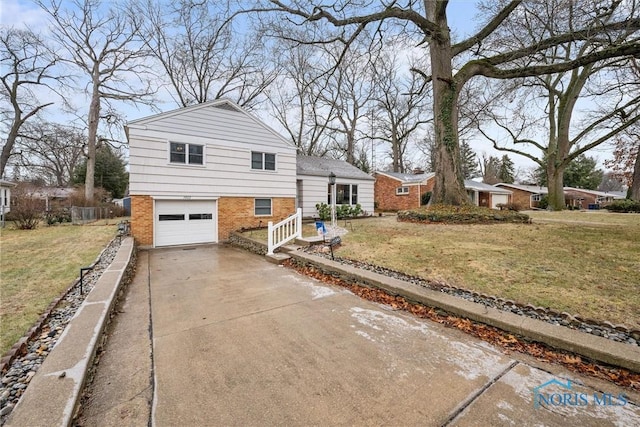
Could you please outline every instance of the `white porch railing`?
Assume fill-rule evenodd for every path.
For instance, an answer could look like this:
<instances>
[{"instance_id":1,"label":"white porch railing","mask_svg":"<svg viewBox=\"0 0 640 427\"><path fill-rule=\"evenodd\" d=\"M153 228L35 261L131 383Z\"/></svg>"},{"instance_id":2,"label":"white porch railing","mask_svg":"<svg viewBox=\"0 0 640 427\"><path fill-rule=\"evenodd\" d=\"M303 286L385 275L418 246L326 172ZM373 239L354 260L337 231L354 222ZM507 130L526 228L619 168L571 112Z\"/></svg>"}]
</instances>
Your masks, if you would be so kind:
<instances>
[{"instance_id":1,"label":"white porch railing","mask_svg":"<svg viewBox=\"0 0 640 427\"><path fill-rule=\"evenodd\" d=\"M302 235L302 209L298 207L296 213L274 225L272 221L268 221L268 255L272 255L277 248Z\"/></svg>"}]
</instances>

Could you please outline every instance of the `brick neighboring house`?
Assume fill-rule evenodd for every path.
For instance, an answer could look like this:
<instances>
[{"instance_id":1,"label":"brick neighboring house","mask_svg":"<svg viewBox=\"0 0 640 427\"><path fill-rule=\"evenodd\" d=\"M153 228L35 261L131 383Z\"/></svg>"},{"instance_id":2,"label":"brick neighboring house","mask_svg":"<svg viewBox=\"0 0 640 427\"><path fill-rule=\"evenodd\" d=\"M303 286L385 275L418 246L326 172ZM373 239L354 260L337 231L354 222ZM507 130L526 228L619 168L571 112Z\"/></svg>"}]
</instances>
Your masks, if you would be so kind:
<instances>
[{"instance_id":1,"label":"brick neighboring house","mask_svg":"<svg viewBox=\"0 0 640 427\"><path fill-rule=\"evenodd\" d=\"M626 197L622 194L617 192L605 192L569 187L564 187L565 199L566 205L574 208L585 209L590 209L603 207L611 203L615 200L623 199Z\"/></svg>"},{"instance_id":2,"label":"brick neighboring house","mask_svg":"<svg viewBox=\"0 0 640 427\"><path fill-rule=\"evenodd\" d=\"M413 209L421 206L422 195L433 190L435 174L421 172L412 174L388 172L376 172L374 175L376 179L375 186L375 200L379 210L390 211ZM511 200L511 191L471 180L465 180L464 184L470 199L475 205L497 209L499 204L508 204Z\"/></svg>"},{"instance_id":3,"label":"brick neighboring house","mask_svg":"<svg viewBox=\"0 0 640 427\"><path fill-rule=\"evenodd\" d=\"M616 192L602 192L594 190L589 190L570 187L563 187L565 203L566 207L578 209L600 208L616 200L626 198L623 194ZM499 183L495 186L508 189L513 192L513 203L517 205L522 209L538 209L541 199L548 194L548 187L531 185Z\"/></svg>"},{"instance_id":4,"label":"brick neighboring house","mask_svg":"<svg viewBox=\"0 0 640 427\"><path fill-rule=\"evenodd\" d=\"M538 208L540 202L543 197L548 194L548 189L545 187L533 185L499 183L494 186L512 191L512 203L522 209L533 209Z\"/></svg>"},{"instance_id":5,"label":"brick neighboring house","mask_svg":"<svg viewBox=\"0 0 640 427\"><path fill-rule=\"evenodd\" d=\"M434 183L434 173L427 173L416 171L418 173L376 172L374 174L375 181L374 188L374 199L378 210L387 211L395 211L415 208L421 206L421 198L423 194L432 191Z\"/></svg>"}]
</instances>

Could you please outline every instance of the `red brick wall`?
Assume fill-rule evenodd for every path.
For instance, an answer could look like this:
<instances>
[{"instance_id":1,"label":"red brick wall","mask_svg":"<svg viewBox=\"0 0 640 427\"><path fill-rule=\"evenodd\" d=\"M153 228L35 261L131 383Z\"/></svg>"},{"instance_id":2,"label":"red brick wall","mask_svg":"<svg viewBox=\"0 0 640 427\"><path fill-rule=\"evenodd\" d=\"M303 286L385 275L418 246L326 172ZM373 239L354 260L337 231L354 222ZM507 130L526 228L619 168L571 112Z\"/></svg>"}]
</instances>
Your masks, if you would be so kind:
<instances>
[{"instance_id":1,"label":"red brick wall","mask_svg":"<svg viewBox=\"0 0 640 427\"><path fill-rule=\"evenodd\" d=\"M230 232L245 227L257 227L261 223L264 227L270 221L277 222L295 213L295 198L272 198L272 216L254 216L254 198L236 197L225 197L218 200L218 241L228 240ZM131 225L132 233L138 245L145 246L152 246L154 231L153 200L150 196L131 196Z\"/></svg>"},{"instance_id":2,"label":"red brick wall","mask_svg":"<svg viewBox=\"0 0 640 427\"><path fill-rule=\"evenodd\" d=\"M239 229L243 227L248 228L260 225L266 226L269 221L278 222L295 213L295 198L272 198L272 216L268 217L254 215L254 198L238 197L227 197L218 199L218 240L223 241L228 239L231 232Z\"/></svg>"},{"instance_id":3,"label":"red brick wall","mask_svg":"<svg viewBox=\"0 0 640 427\"><path fill-rule=\"evenodd\" d=\"M434 180L430 179L425 185L415 185L407 186L409 189L409 194L397 195L395 190L402 185L399 180L380 174L376 174L376 180L374 186L374 199L378 206L378 210L385 211L394 211L412 209L416 208L420 206L420 195L433 190Z\"/></svg>"},{"instance_id":4,"label":"red brick wall","mask_svg":"<svg viewBox=\"0 0 640 427\"><path fill-rule=\"evenodd\" d=\"M145 246L151 246L153 243L153 226L154 222L153 213L153 199L149 196L131 196L131 232L138 245Z\"/></svg>"}]
</instances>

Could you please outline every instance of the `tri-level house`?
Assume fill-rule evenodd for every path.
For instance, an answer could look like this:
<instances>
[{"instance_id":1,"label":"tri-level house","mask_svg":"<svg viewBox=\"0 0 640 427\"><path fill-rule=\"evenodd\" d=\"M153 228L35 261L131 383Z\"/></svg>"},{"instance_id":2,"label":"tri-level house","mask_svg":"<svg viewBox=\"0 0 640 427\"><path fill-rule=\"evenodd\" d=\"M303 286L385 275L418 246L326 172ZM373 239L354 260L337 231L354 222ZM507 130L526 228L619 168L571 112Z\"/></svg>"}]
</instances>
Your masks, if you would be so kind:
<instances>
[{"instance_id":1,"label":"tri-level house","mask_svg":"<svg viewBox=\"0 0 640 427\"><path fill-rule=\"evenodd\" d=\"M360 204L363 209L373 213L373 179L345 162L301 156L298 164L296 147L260 120L229 100L221 99L130 121L125 128L129 142L130 154L129 161L130 175L131 223L132 233L140 246L154 247L217 242L227 240L231 232L243 228L264 226L270 221L277 222L295 213L297 207L303 208L303 216L312 217L316 215L315 204L328 201L329 195L328 177L332 171L336 176L336 188L344 195L337 203Z\"/></svg>"}]
</instances>

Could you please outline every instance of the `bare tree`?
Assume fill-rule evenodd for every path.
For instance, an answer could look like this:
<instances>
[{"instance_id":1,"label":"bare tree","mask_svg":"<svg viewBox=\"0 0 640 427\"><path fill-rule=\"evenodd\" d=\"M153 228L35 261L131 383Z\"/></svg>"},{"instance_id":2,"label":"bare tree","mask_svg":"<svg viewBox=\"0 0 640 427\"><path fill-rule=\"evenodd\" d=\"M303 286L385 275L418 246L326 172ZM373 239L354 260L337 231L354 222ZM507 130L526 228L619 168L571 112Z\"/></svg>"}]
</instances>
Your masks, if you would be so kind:
<instances>
[{"instance_id":1,"label":"bare tree","mask_svg":"<svg viewBox=\"0 0 640 427\"><path fill-rule=\"evenodd\" d=\"M513 147L498 143L497 138L488 131L483 131L484 136L491 140L496 148L526 156L540 165L545 171L549 188L549 207L558 210L564 208L563 176L566 168L587 151L605 142L624 130L640 119L640 94L637 76L632 75L629 65L634 58L616 58L586 64L569 71L525 79L512 97L521 99L512 109L507 109L494 117L494 122L508 135ZM503 27L506 36L510 35L515 45L524 48L529 44L566 31L571 31L572 26L579 25L585 28L606 26L631 12L619 2L570 1L557 0L553 1L528 2L529 19L524 22L511 22ZM552 46L541 59L543 63L554 64L561 58L583 57L598 51L604 43L616 45L637 42L636 29L622 29L588 39L581 43L572 41ZM521 149L522 144L540 150L540 156ZM583 108L587 101L594 106L589 109ZM546 141L539 139L546 134ZM523 26L527 31L523 36ZM546 119L546 130L543 124Z\"/></svg>"},{"instance_id":2,"label":"bare tree","mask_svg":"<svg viewBox=\"0 0 640 427\"><path fill-rule=\"evenodd\" d=\"M155 91L151 87L149 78L151 70L144 62L148 55L139 33L143 17L133 13L127 13L116 3L104 3L100 0L76 0L64 3L60 0L36 0L37 4L49 15L52 21L52 39L57 44L61 60L71 65L82 73L86 83L85 90L90 98L87 122L88 131L86 148L87 168L85 187L85 197L89 200L93 200L96 147L100 122L106 118L102 115L104 107L108 113L114 110L110 101L132 102L150 102ZM69 8L64 9L63 4Z\"/></svg>"},{"instance_id":3,"label":"bare tree","mask_svg":"<svg viewBox=\"0 0 640 427\"><path fill-rule=\"evenodd\" d=\"M0 29L0 63L2 64L0 94L2 99L0 103L0 113L6 133L6 138L0 154L0 177L2 177L17 140L23 127L28 120L34 118L40 111L54 103L35 96L34 88L44 86L50 87L60 79L53 71L56 61L49 51L40 37L31 31L5 27Z\"/></svg>"},{"instance_id":4,"label":"bare tree","mask_svg":"<svg viewBox=\"0 0 640 427\"><path fill-rule=\"evenodd\" d=\"M277 76L277 69L267 57L260 35L249 28L245 20L238 24L243 30L234 27L236 14L227 2L212 0L192 0L166 1L149 0L136 4L137 13L145 17L144 32L147 45L164 70L177 101L182 107L224 97L230 98L245 108L252 108L262 100L261 95Z\"/></svg>"},{"instance_id":5,"label":"bare tree","mask_svg":"<svg viewBox=\"0 0 640 427\"><path fill-rule=\"evenodd\" d=\"M344 158L349 164L355 164L360 150L359 144L365 140L365 135L362 130L368 120L368 105L372 100L372 70L376 61L374 57L379 52L366 43L354 43L342 62L338 59L343 53L332 45L327 51L327 64L337 64L330 74L327 84L321 94L321 101L324 110L333 114L333 118L328 123L327 128L334 143L332 148L337 157Z\"/></svg>"},{"instance_id":6,"label":"bare tree","mask_svg":"<svg viewBox=\"0 0 640 427\"><path fill-rule=\"evenodd\" d=\"M333 99L329 98L325 90L331 77L321 48L313 46L306 46L302 48L295 43L288 41L283 41L279 49L273 52L277 62L281 64L281 74L275 84L271 85L266 91L272 115L284 129L289 138L301 154L323 156L329 151L329 123L334 119L336 112L336 104ZM337 92L332 94L337 97Z\"/></svg>"},{"instance_id":7,"label":"bare tree","mask_svg":"<svg viewBox=\"0 0 640 427\"><path fill-rule=\"evenodd\" d=\"M287 13L288 20L298 25L326 23L343 31L337 38L332 34L330 39L324 38L322 42L334 41L348 45L361 34L368 25L385 25L385 31L379 31L380 37L393 37L400 32L414 34L419 45L428 44L431 64L429 71L415 70L432 83L436 149L436 179L433 195L433 202L459 205L469 203L463 183L459 151L458 107L459 95L466 84L475 76L483 76L493 79L510 79L564 72L608 58L639 54L640 46L634 39L619 42L602 36L600 46L578 55L560 58L551 64L538 61L550 48L564 43L591 40L595 35L640 27L640 19L628 15L618 20L597 25L577 26L540 38L522 47L514 45L506 38L501 45L495 43L486 48L484 44L508 18L519 21L531 13L524 2L518 0L498 2L501 6L475 34L457 43L452 42L447 16L448 1L438 1L430 0L422 2L410 0L402 5L396 2L363 5L359 2L343 2L319 6L316 2L306 1L287 2L278 0L270 0L263 10ZM454 59L457 70L454 76Z\"/></svg>"},{"instance_id":8,"label":"bare tree","mask_svg":"<svg viewBox=\"0 0 640 427\"><path fill-rule=\"evenodd\" d=\"M81 130L68 126L47 122L40 121L28 125L18 143L19 165L31 172L30 175L43 177L48 183L63 187L70 184L75 169L84 158L83 149L86 142L86 135Z\"/></svg>"},{"instance_id":9,"label":"bare tree","mask_svg":"<svg viewBox=\"0 0 640 427\"><path fill-rule=\"evenodd\" d=\"M425 111L428 98L428 91L421 90L425 80L416 73L402 74L398 51L401 47L394 49L388 45L385 51L375 63L373 69L374 79L373 89L376 103L377 117L377 137L386 143L391 147L392 171L397 172L405 172L405 155L410 142L416 135L423 125L431 121L431 117ZM412 57L408 65L413 68L419 67L419 60Z\"/></svg>"}]
</instances>

